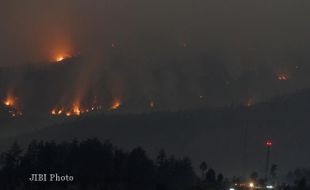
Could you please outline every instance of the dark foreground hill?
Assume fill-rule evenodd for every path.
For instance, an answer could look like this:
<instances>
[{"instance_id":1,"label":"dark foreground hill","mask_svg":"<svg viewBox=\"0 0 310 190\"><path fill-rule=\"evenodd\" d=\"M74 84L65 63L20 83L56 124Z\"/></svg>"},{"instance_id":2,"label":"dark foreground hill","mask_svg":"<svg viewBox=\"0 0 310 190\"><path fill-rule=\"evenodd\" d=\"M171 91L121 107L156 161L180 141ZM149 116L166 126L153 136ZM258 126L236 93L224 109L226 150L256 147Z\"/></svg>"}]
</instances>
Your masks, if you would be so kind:
<instances>
[{"instance_id":1,"label":"dark foreground hill","mask_svg":"<svg viewBox=\"0 0 310 190\"><path fill-rule=\"evenodd\" d=\"M81 117L71 121L60 124L54 124L10 139L6 139L5 143L16 140L21 143L27 143L34 139L53 140L58 141L76 139L84 139L96 137L102 140L108 139L118 146L128 149L141 145L151 156L155 157L160 149L164 149L176 155L185 155L192 158L194 166L198 166L201 161L205 160L210 166L227 175L237 175L242 174L246 171L258 171L261 175L264 169L266 149L264 143L268 139L272 139L274 143L271 154L271 162L279 165L279 173L284 173L288 170L298 167L309 167L310 154L308 150L310 142L309 134L310 114L310 91L308 90L292 95L280 97L267 102L249 107L240 106L224 108L174 112L155 112L151 113L126 115L108 114L103 114Z\"/></svg>"}]
</instances>

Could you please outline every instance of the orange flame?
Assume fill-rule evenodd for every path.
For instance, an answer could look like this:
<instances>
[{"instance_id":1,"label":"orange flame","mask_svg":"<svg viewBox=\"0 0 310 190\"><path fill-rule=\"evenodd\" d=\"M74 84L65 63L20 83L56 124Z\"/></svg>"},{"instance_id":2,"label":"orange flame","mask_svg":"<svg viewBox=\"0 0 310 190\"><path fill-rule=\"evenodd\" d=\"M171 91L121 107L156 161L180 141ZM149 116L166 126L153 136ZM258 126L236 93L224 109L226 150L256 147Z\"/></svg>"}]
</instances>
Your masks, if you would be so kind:
<instances>
[{"instance_id":1,"label":"orange flame","mask_svg":"<svg viewBox=\"0 0 310 190\"><path fill-rule=\"evenodd\" d=\"M51 112L52 115L56 115L56 110L54 108Z\"/></svg>"},{"instance_id":2,"label":"orange flame","mask_svg":"<svg viewBox=\"0 0 310 190\"><path fill-rule=\"evenodd\" d=\"M56 62L60 62L64 60L65 58L62 56L60 56L56 58Z\"/></svg>"},{"instance_id":3,"label":"orange flame","mask_svg":"<svg viewBox=\"0 0 310 190\"><path fill-rule=\"evenodd\" d=\"M277 79L280 81L287 81L289 78L287 73L278 73L277 75Z\"/></svg>"},{"instance_id":4,"label":"orange flame","mask_svg":"<svg viewBox=\"0 0 310 190\"><path fill-rule=\"evenodd\" d=\"M62 111L64 110L55 108L53 110L52 108L51 114L54 115L60 115L64 112Z\"/></svg>"},{"instance_id":5,"label":"orange flame","mask_svg":"<svg viewBox=\"0 0 310 190\"><path fill-rule=\"evenodd\" d=\"M113 110L120 109L118 108L122 105L121 104L120 100L116 99L113 103L110 109Z\"/></svg>"},{"instance_id":6,"label":"orange flame","mask_svg":"<svg viewBox=\"0 0 310 190\"><path fill-rule=\"evenodd\" d=\"M24 114L19 110L19 106L18 108L16 101L17 99L12 96L9 95L3 102L4 105L8 107L9 107L9 113L12 117L16 117L21 116Z\"/></svg>"},{"instance_id":7,"label":"orange flame","mask_svg":"<svg viewBox=\"0 0 310 190\"><path fill-rule=\"evenodd\" d=\"M4 101L4 103L6 106L10 106L10 107L15 105L15 102L14 98L10 97L9 95Z\"/></svg>"},{"instance_id":8,"label":"orange flame","mask_svg":"<svg viewBox=\"0 0 310 190\"><path fill-rule=\"evenodd\" d=\"M54 116L61 115L63 114L67 116L67 117L72 116L79 116L86 113L98 111L102 109L102 107L101 105L97 105L93 104L91 106L87 107L81 107L79 103L75 103L77 104L73 104L73 106L68 108L61 107L60 109L56 107L52 109L51 108L50 114ZM116 108L116 105L115 106Z\"/></svg>"},{"instance_id":9,"label":"orange flame","mask_svg":"<svg viewBox=\"0 0 310 190\"><path fill-rule=\"evenodd\" d=\"M82 111L81 110L79 107L80 106L74 106L73 109L73 113L78 116L80 115Z\"/></svg>"}]
</instances>

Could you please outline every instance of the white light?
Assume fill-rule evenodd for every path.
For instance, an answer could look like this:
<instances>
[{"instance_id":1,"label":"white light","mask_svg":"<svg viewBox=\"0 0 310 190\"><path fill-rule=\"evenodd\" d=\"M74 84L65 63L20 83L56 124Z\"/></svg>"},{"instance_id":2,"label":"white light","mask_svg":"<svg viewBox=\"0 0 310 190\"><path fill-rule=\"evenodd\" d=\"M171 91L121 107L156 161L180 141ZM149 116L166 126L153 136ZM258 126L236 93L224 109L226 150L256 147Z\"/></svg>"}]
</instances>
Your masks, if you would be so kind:
<instances>
[{"instance_id":1,"label":"white light","mask_svg":"<svg viewBox=\"0 0 310 190\"><path fill-rule=\"evenodd\" d=\"M234 188L230 188L229 190L236 190Z\"/></svg>"},{"instance_id":2,"label":"white light","mask_svg":"<svg viewBox=\"0 0 310 190\"><path fill-rule=\"evenodd\" d=\"M250 182L249 185L249 187L253 188L254 187L254 183L252 182Z\"/></svg>"},{"instance_id":3,"label":"white light","mask_svg":"<svg viewBox=\"0 0 310 190\"><path fill-rule=\"evenodd\" d=\"M272 189L275 188L271 185L267 185L266 188L268 189Z\"/></svg>"}]
</instances>

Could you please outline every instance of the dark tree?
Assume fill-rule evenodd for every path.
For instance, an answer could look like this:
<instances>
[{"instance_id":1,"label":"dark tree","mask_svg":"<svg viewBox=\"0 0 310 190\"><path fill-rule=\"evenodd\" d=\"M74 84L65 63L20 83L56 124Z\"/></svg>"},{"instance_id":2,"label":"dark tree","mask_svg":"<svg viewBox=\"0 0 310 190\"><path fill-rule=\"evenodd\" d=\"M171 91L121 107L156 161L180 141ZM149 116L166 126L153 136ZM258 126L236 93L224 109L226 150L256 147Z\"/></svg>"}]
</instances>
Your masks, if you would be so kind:
<instances>
[{"instance_id":1,"label":"dark tree","mask_svg":"<svg viewBox=\"0 0 310 190\"><path fill-rule=\"evenodd\" d=\"M202 180L204 180L205 175L208 167L207 166L206 162L204 160L200 165L200 167L199 167L201 171Z\"/></svg>"},{"instance_id":2,"label":"dark tree","mask_svg":"<svg viewBox=\"0 0 310 190\"><path fill-rule=\"evenodd\" d=\"M258 177L258 173L256 172L252 172L250 176L250 179L254 181L257 181L259 176Z\"/></svg>"},{"instance_id":3,"label":"dark tree","mask_svg":"<svg viewBox=\"0 0 310 190\"><path fill-rule=\"evenodd\" d=\"M55 189L67 189L69 185L76 189L96 189L119 190L185 190L192 189L196 184L196 176L193 170L190 159L186 158L179 159L173 156L167 157L165 152L161 150L155 162L148 157L145 151L141 148L136 148L129 152L125 152L120 149L115 147L108 141L103 143L97 139L90 139L80 142L75 141L69 142L65 142L58 144L54 142L42 142L32 141L28 146L24 154L18 144L15 142L9 150L1 154L0 183L0 190L28 189L35 190L48 189L50 185ZM61 175L66 174L73 175L76 180L71 183L60 183L54 184L50 182L42 183L33 183L25 181L31 173L57 173ZM223 178L220 174L216 180L215 171L211 169L205 174L211 183L221 183Z\"/></svg>"},{"instance_id":4,"label":"dark tree","mask_svg":"<svg viewBox=\"0 0 310 190\"><path fill-rule=\"evenodd\" d=\"M207 171L206 176L206 180L208 184L215 184L216 182L216 175L215 171L211 168Z\"/></svg>"}]
</instances>

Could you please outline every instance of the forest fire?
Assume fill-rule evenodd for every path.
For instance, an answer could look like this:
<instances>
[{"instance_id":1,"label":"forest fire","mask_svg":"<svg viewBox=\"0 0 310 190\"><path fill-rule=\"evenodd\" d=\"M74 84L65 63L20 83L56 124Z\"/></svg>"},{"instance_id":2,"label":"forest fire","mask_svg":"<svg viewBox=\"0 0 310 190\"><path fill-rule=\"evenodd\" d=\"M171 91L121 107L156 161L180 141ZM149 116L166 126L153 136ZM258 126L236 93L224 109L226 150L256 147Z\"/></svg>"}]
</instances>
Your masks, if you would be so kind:
<instances>
[{"instance_id":1,"label":"forest fire","mask_svg":"<svg viewBox=\"0 0 310 190\"><path fill-rule=\"evenodd\" d=\"M73 113L78 116L81 114L81 110L79 106L74 106L73 109Z\"/></svg>"},{"instance_id":2,"label":"forest fire","mask_svg":"<svg viewBox=\"0 0 310 190\"><path fill-rule=\"evenodd\" d=\"M56 109L56 108L52 110L51 113L53 115L61 115L63 113L63 109Z\"/></svg>"},{"instance_id":3,"label":"forest fire","mask_svg":"<svg viewBox=\"0 0 310 190\"><path fill-rule=\"evenodd\" d=\"M116 110L120 108L121 104L120 100L116 99L113 103L110 109L112 110Z\"/></svg>"},{"instance_id":4,"label":"forest fire","mask_svg":"<svg viewBox=\"0 0 310 190\"><path fill-rule=\"evenodd\" d=\"M50 111L50 114L54 116L59 116L64 115L68 117L73 116L79 116L83 114L91 112L98 111L102 109L102 106L98 105L85 108L81 108L80 106L76 105L72 106L74 107L68 109L60 108L55 108Z\"/></svg>"},{"instance_id":5,"label":"forest fire","mask_svg":"<svg viewBox=\"0 0 310 190\"><path fill-rule=\"evenodd\" d=\"M7 108L8 106L9 111L8 111L11 116L14 117L21 116L23 115L21 111L18 108L16 104L16 98L15 98L11 96L7 96L7 97L3 102L3 103Z\"/></svg>"},{"instance_id":6,"label":"forest fire","mask_svg":"<svg viewBox=\"0 0 310 190\"><path fill-rule=\"evenodd\" d=\"M281 73L277 75L277 79L280 81L287 81L289 79L288 75L284 73Z\"/></svg>"},{"instance_id":7,"label":"forest fire","mask_svg":"<svg viewBox=\"0 0 310 190\"><path fill-rule=\"evenodd\" d=\"M15 99L12 97L8 96L4 101L4 105L9 106L7 107L11 107L15 105Z\"/></svg>"},{"instance_id":8,"label":"forest fire","mask_svg":"<svg viewBox=\"0 0 310 190\"><path fill-rule=\"evenodd\" d=\"M65 58L62 56L60 56L56 58L56 62L60 62L64 60Z\"/></svg>"},{"instance_id":9,"label":"forest fire","mask_svg":"<svg viewBox=\"0 0 310 190\"><path fill-rule=\"evenodd\" d=\"M55 55L53 59L55 62L59 63L63 61L72 57L70 54L66 53L60 53L62 54Z\"/></svg>"}]
</instances>

